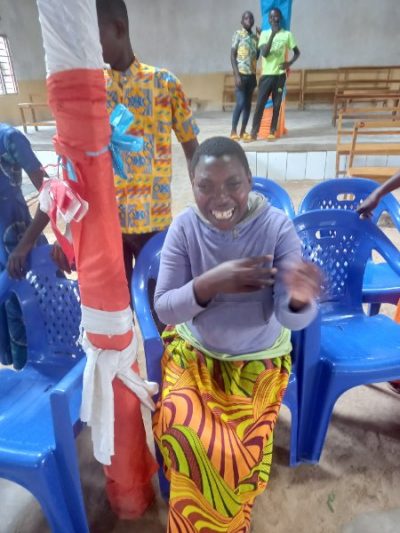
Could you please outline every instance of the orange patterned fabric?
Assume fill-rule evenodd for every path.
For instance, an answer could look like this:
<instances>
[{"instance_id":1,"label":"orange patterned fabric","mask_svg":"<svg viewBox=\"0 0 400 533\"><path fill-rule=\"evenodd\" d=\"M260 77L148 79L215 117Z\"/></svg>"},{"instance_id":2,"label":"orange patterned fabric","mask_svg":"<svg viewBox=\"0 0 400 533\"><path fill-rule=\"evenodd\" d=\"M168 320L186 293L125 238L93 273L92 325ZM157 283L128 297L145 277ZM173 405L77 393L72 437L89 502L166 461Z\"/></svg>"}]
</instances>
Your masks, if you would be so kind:
<instances>
[{"instance_id":1,"label":"orange patterned fabric","mask_svg":"<svg viewBox=\"0 0 400 533\"><path fill-rule=\"evenodd\" d=\"M144 139L143 151L134 153L122 152L127 180L115 174L115 188L122 234L138 234L164 230L171 223L171 195L172 161L171 135L173 129L180 144L196 139L198 128L193 118L189 103L183 91L180 81L169 71L144 64L136 59L125 72L106 70L107 106L110 113L119 102L124 105L134 114L134 122L129 133Z\"/></svg>"},{"instance_id":2,"label":"orange patterned fabric","mask_svg":"<svg viewBox=\"0 0 400 533\"><path fill-rule=\"evenodd\" d=\"M206 356L178 336L174 328L168 328L163 336L166 347L162 362L163 374L162 394L154 419L154 431L156 440L163 455L166 474L171 483L169 520L168 529L169 533L216 532L244 533L249 531L251 512L255 497L264 491L268 481L272 459L273 431L290 373L290 356L254 361L220 361Z\"/></svg>"}]
</instances>

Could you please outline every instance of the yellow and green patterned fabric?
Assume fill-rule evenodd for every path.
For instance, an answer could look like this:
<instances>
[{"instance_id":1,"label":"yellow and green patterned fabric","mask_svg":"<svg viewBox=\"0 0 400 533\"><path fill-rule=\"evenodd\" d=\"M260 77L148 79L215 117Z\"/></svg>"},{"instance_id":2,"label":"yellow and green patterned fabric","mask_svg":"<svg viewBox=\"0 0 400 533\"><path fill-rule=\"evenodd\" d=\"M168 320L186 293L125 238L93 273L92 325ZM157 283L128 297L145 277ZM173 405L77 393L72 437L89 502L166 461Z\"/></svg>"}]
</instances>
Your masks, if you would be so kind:
<instances>
[{"instance_id":1,"label":"yellow and green patterned fabric","mask_svg":"<svg viewBox=\"0 0 400 533\"><path fill-rule=\"evenodd\" d=\"M245 75L256 74L258 37L253 32L249 32L243 28L236 31L232 38L232 48L237 50L236 60L237 62L239 73Z\"/></svg>"},{"instance_id":2,"label":"yellow and green patterned fabric","mask_svg":"<svg viewBox=\"0 0 400 533\"><path fill-rule=\"evenodd\" d=\"M242 533L250 531L251 510L256 496L265 490L269 478L272 456L273 432L290 373L291 360L289 355L264 360L242 361L222 361L207 356L179 336L173 327L167 327L163 335L165 350L162 362L163 379L161 395L153 420L153 427L156 440L163 456L166 476L171 481L168 526L168 533L198 533L219 532Z\"/></svg>"}]
</instances>

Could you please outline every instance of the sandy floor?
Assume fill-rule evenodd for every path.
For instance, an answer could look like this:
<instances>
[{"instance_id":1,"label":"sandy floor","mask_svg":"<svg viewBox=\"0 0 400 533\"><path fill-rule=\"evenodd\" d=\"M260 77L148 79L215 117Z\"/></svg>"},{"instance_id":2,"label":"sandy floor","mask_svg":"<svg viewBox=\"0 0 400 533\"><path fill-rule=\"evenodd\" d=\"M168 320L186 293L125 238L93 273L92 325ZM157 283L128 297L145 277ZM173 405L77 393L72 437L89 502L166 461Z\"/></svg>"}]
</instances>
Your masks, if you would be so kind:
<instances>
[{"instance_id":1,"label":"sandy floor","mask_svg":"<svg viewBox=\"0 0 400 533\"><path fill-rule=\"evenodd\" d=\"M359 533L395 533L400 531L400 397L390 392L386 384L359 387L348 392L337 402L320 464L316 466L303 465L295 469L288 468L290 417L287 409L283 407L275 436L275 454L269 489L256 500L252 529L254 533ZM153 533L165 531L167 505L159 499L140 521L132 522L118 521L112 514L104 497L102 469L92 458L89 433L86 429L78 439L78 445L84 494L92 533L120 533L124 532ZM24 489L0 479L0 533L45 533L48 529L39 507L30 495ZM192 198L181 149L174 144L174 179L173 183L174 213L179 212ZM291 182L284 183L296 207L307 190L316 182ZM385 233L400 247L399 233L392 228L384 227ZM226 132L212 122L202 136ZM391 315L393 310L392 306L385 306L384 311Z\"/></svg>"}]
</instances>

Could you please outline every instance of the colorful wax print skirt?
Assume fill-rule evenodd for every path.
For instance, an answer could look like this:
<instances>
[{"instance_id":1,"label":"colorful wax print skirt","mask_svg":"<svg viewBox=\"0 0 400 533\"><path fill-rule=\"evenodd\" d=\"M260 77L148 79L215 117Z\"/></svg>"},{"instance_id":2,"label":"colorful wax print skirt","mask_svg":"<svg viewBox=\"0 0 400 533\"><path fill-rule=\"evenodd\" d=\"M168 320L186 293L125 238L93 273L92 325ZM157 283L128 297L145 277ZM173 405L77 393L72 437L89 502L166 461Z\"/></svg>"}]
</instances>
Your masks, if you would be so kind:
<instances>
[{"instance_id":1,"label":"colorful wax print skirt","mask_svg":"<svg viewBox=\"0 0 400 533\"><path fill-rule=\"evenodd\" d=\"M270 359L251 361L222 361L206 356L180 337L174 328L168 327L164 333L165 352L162 360L163 380L161 397L154 418L154 434L163 456L166 475L171 482L168 527L169 533L212 532L247 533L250 529L250 516L255 497L265 490L270 472L273 442L273 432L290 373L291 360L289 355Z\"/></svg>"}]
</instances>

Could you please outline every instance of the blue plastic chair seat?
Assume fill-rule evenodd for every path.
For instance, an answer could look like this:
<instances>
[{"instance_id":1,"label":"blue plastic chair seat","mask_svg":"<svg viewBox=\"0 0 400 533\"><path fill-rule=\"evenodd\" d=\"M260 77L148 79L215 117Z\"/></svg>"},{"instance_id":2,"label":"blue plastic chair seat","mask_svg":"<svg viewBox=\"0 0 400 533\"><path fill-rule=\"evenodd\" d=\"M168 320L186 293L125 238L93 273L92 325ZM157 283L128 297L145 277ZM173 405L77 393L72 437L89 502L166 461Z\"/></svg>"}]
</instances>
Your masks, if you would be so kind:
<instances>
[{"instance_id":1,"label":"blue plastic chair seat","mask_svg":"<svg viewBox=\"0 0 400 533\"><path fill-rule=\"evenodd\" d=\"M27 463L35 463L41 461L43 454L43 442L46 442L49 448L55 448L54 430L50 402L50 395L57 381L51 383L45 375L29 367L26 371L16 372L6 369L2 371L0 398L0 462L6 461L7 457L11 458L17 455ZM70 404L71 417L74 422L79 421L80 394L76 394Z\"/></svg>"},{"instance_id":2,"label":"blue plastic chair seat","mask_svg":"<svg viewBox=\"0 0 400 533\"><path fill-rule=\"evenodd\" d=\"M360 315L349 317L335 317L330 320L323 320L321 330L321 358L328 357L333 367L335 372L349 372L353 374L359 372L368 373L372 383L376 377L374 373L384 370L386 375L391 366L398 368L400 361L400 326L384 315L378 315L371 317ZM384 332L384 340L376 334L377 330ZM343 344L343 339L351 338L351 342ZM338 350L338 345L343 348Z\"/></svg>"}]
</instances>

